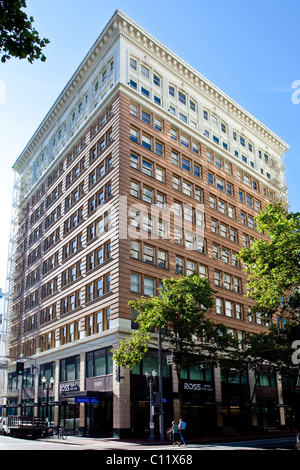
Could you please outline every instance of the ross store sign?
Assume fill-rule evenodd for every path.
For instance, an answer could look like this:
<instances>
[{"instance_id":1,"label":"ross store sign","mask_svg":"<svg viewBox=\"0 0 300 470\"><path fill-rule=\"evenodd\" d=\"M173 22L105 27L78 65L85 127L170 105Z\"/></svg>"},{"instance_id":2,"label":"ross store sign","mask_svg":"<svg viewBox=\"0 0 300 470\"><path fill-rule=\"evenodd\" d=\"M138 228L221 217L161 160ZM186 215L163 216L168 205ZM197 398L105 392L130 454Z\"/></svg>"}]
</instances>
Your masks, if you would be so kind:
<instances>
[{"instance_id":1,"label":"ross store sign","mask_svg":"<svg viewBox=\"0 0 300 470\"><path fill-rule=\"evenodd\" d=\"M212 385L210 384L195 383L191 383L185 382L183 385L184 390L197 391L212 392L213 390Z\"/></svg>"},{"instance_id":2,"label":"ross store sign","mask_svg":"<svg viewBox=\"0 0 300 470\"><path fill-rule=\"evenodd\" d=\"M60 392L66 392L77 391L79 390L79 386L77 384L73 383L71 384L60 384Z\"/></svg>"}]
</instances>

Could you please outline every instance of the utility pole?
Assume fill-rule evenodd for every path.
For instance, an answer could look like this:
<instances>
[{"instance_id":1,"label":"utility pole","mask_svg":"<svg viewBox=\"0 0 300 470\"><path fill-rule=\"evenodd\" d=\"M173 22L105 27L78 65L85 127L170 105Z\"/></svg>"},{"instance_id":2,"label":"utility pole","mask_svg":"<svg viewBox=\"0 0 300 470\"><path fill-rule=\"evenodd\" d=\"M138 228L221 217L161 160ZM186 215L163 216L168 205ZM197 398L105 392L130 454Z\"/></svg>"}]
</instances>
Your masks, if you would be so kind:
<instances>
[{"instance_id":1,"label":"utility pole","mask_svg":"<svg viewBox=\"0 0 300 470\"><path fill-rule=\"evenodd\" d=\"M160 404L159 402L160 412L159 420L160 426L160 441L163 442L164 440L164 426L163 405L163 375L162 360L161 329L159 329L158 334L158 351L159 373L159 390Z\"/></svg>"}]
</instances>

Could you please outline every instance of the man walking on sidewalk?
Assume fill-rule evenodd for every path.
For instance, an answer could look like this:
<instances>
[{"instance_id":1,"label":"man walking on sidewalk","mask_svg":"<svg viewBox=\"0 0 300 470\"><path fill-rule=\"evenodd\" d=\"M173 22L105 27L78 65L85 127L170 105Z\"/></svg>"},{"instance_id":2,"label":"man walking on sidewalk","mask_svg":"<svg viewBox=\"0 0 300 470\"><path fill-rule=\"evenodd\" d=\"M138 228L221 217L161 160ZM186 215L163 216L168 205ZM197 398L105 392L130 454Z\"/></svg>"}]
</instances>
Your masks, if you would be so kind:
<instances>
[{"instance_id":1,"label":"man walking on sidewalk","mask_svg":"<svg viewBox=\"0 0 300 470\"><path fill-rule=\"evenodd\" d=\"M183 442L183 445L187 445L186 442L185 438L186 428L186 422L181 419L180 418L178 428L180 436L180 442L179 444L180 446Z\"/></svg>"}]
</instances>

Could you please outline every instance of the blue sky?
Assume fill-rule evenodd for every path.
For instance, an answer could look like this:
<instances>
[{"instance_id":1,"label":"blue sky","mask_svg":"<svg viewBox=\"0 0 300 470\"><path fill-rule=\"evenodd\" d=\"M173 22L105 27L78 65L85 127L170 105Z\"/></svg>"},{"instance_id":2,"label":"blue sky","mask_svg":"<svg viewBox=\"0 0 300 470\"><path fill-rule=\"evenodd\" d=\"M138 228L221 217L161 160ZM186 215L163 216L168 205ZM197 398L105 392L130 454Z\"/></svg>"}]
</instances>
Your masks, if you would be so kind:
<instances>
[{"instance_id":1,"label":"blue sky","mask_svg":"<svg viewBox=\"0 0 300 470\"><path fill-rule=\"evenodd\" d=\"M200 0L154 0L145 3L135 0L106 1L98 0L27 0L27 13L35 18L35 26L41 36L49 38L50 42L45 51L47 58L46 63L36 62L32 65L24 61L12 59L4 64L0 64L0 156L1 160L0 191L2 215L0 237L0 288L5 288L6 264L10 225L13 178L12 166L17 158L77 67L117 8L122 11L227 94L291 146L285 157L286 181L288 186L290 210L300 212L299 174L300 170L300 104L292 103L293 92L299 101L300 95L299 26L300 0L252 0L248 3L237 0L215 0L211 2ZM291 85L299 79L298 92Z\"/></svg>"}]
</instances>

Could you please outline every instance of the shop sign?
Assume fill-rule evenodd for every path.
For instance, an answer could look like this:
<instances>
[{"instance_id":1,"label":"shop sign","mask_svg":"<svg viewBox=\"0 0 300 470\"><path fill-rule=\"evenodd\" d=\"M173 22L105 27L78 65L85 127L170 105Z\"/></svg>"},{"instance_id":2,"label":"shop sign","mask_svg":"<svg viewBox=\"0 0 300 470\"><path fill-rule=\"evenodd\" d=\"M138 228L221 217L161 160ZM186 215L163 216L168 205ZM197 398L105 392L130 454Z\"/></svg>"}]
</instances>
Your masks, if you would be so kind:
<instances>
[{"instance_id":1,"label":"shop sign","mask_svg":"<svg viewBox=\"0 0 300 470\"><path fill-rule=\"evenodd\" d=\"M195 383L184 382L183 386L184 390L197 391L212 392L213 390L213 388L211 384Z\"/></svg>"},{"instance_id":2,"label":"shop sign","mask_svg":"<svg viewBox=\"0 0 300 470\"><path fill-rule=\"evenodd\" d=\"M66 392L77 391L79 390L79 386L76 384L74 383L70 383L72 384L60 384L60 392Z\"/></svg>"},{"instance_id":3,"label":"shop sign","mask_svg":"<svg viewBox=\"0 0 300 470\"><path fill-rule=\"evenodd\" d=\"M99 400L95 397L76 397L75 400L76 403L82 403L95 404L99 404Z\"/></svg>"}]
</instances>

